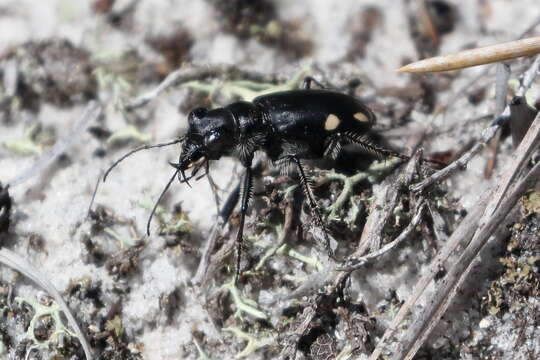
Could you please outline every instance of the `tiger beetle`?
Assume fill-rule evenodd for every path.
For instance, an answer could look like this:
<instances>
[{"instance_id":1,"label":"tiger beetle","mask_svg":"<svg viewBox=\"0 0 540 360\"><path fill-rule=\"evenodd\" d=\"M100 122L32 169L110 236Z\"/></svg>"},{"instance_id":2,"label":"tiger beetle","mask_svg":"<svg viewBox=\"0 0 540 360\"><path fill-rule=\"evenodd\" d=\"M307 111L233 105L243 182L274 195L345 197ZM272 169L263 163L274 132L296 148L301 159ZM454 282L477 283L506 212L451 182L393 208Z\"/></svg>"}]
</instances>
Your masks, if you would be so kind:
<instances>
[{"instance_id":1,"label":"tiger beetle","mask_svg":"<svg viewBox=\"0 0 540 360\"><path fill-rule=\"evenodd\" d=\"M204 165L207 175L210 160L218 160L224 156L234 156L239 159L244 168L244 174L240 189L240 221L236 238L236 265L235 280L239 275L244 226L246 214L253 187L253 159L256 151L263 151L273 163L280 167L289 167L296 168L300 182L310 207L318 225L324 228L321 212L314 197L309 176L306 172L302 160L330 157L335 158L340 151L342 145L351 144L358 144L367 151L382 156L395 156L406 160L410 157L372 145L367 139L367 135L376 118L372 111L356 98L342 93L325 89L311 89L311 83L316 81L310 77L306 77L301 89L277 92L257 97L251 102L239 101L224 107L210 110L203 108L195 108L188 116L188 130L185 135L170 142L153 145L144 145L129 152L112 164L104 176L104 181L112 169L120 162L134 153L142 150L182 143L182 149L177 163L169 163L176 170L156 202L147 223L147 232L149 236L151 220L162 197L176 178L182 183L189 184L189 180L195 176ZM332 253L325 231L325 246L331 257ZM189 176L184 173L191 168Z\"/></svg>"}]
</instances>

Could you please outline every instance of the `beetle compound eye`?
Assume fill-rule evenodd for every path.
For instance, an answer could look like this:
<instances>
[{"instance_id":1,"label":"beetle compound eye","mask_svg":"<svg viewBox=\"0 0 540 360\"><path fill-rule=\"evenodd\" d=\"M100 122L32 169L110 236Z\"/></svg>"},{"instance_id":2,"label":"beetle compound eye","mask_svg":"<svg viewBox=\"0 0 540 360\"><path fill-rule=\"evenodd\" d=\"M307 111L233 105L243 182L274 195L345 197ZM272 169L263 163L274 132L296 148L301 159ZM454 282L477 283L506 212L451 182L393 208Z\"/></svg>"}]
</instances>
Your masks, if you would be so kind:
<instances>
[{"instance_id":1,"label":"beetle compound eye","mask_svg":"<svg viewBox=\"0 0 540 360\"><path fill-rule=\"evenodd\" d=\"M219 134L217 132L213 132L207 137L206 142L207 144L211 144L219 140Z\"/></svg>"}]
</instances>

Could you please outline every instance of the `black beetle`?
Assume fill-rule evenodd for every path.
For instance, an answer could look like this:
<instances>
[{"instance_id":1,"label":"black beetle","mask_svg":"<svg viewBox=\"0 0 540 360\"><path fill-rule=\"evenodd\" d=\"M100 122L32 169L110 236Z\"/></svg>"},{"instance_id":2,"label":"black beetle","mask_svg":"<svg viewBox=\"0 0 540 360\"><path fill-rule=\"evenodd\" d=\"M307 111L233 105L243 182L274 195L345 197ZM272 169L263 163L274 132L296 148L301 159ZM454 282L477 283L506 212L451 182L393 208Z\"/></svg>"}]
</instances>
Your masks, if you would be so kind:
<instances>
[{"instance_id":1,"label":"black beetle","mask_svg":"<svg viewBox=\"0 0 540 360\"><path fill-rule=\"evenodd\" d=\"M323 226L322 218L310 186L310 181L304 169L301 159L314 159L337 156L342 145L350 143L358 144L368 151L382 156L395 156L405 159L410 158L396 152L371 145L367 140L366 136L376 119L372 111L357 99L342 93L324 89L311 89L310 84L315 80L309 77L304 80L303 89L272 93L255 98L252 102L240 101L221 108L209 110L202 108L194 109L188 116L189 127L186 135L168 143L142 146L128 153L115 162L104 175L104 181L109 172L121 161L137 151L179 143L183 143L178 163L170 163L176 170L157 201L147 223L147 234L154 211L161 198L176 177L189 185L189 179L193 178L204 165L208 171L209 160L217 160L224 156L236 156L245 168L240 197L240 221L237 237L237 253L236 276L239 272L244 223L253 185L252 164L255 151L263 151L278 166L296 167L306 197L319 225ZM186 178L185 171L192 168L190 176ZM325 247L332 254L327 238Z\"/></svg>"}]
</instances>

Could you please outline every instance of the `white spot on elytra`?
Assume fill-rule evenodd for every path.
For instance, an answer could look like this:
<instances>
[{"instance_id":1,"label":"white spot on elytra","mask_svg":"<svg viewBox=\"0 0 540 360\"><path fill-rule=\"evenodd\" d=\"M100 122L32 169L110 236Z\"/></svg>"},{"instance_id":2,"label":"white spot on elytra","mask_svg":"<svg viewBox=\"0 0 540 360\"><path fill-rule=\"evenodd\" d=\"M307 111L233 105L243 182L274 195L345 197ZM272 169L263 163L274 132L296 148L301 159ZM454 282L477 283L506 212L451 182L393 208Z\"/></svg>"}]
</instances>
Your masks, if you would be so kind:
<instances>
[{"instance_id":1,"label":"white spot on elytra","mask_svg":"<svg viewBox=\"0 0 540 360\"><path fill-rule=\"evenodd\" d=\"M360 112L358 112L353 115L355 119L356 119L360 122L365 123L369 123L369 121L368 117L364 114Z\"/></svg>"},{"instance_id":2,"label":"white spot on elytra","mask_svg":"<svg viewBox=\"0 0 540 360\"><path fill-rule=\"evenodd\" d=\"M327 131L331 131L335 129L339 126L340 122L340 118L333 114L331 114L327 116L324 126L324 129Z\"/></svg>"}]
</instances>

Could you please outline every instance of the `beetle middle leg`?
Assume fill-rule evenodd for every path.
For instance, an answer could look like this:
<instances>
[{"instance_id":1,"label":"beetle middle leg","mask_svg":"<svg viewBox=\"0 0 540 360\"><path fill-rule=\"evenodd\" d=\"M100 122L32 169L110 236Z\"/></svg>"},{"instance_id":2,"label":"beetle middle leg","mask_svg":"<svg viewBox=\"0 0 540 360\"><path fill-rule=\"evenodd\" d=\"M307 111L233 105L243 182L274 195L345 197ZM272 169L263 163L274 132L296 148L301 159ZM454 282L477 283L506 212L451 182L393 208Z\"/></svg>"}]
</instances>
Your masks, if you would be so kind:
<instances>
[{"instance_id":1,"label":"beetle middle leg","mask_svg":"<svg viewBox=\"0 0 540 360\"><path fill-rule=\"evenodd\" d=\"M302 187L313 215L314 215L318 226L319 226L323 229L324 237L324 246L330 257L333 257L333 252L331 247L330 242L323 219L320 209L315 199L311 185L312 185L312 181L306 173L302 164L299 158L295 155L290 155L283 158L294 163L297 167L301 185Z\"/></svg>"}]
</instances>

